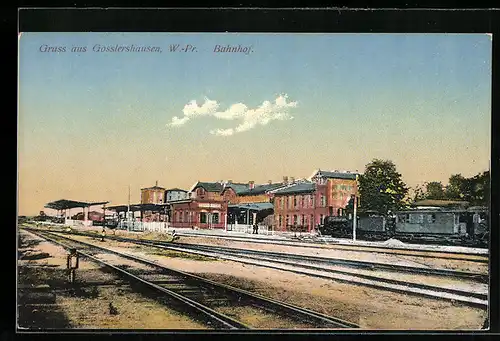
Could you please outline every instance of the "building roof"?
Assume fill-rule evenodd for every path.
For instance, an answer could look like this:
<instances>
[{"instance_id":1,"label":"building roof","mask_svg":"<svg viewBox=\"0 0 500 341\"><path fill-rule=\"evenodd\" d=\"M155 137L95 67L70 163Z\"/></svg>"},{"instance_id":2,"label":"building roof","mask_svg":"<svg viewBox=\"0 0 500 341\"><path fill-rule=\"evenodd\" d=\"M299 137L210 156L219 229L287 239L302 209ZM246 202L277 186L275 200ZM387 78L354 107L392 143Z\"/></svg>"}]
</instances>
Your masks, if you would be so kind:
<instances>
[{"instance_id":1,"label":"building roof","mask_svg":"<svg viewBox=\"0 0 500 341\"><path fill-rule=\"evenodd\" d=\"M238 204L228 205L228 208L247 209L250 210L255 210L259 211L269 209L273 209L274 207L272 203L266 202L262 202L264 203L256 203Z\"/></svg>"},{"instance_id":2,"label":"building roof","mask_svg":"<svg viewBox=\"0 0 500 341\"><path fill-rule=\"evenodd\" d=\"M327 178L340 179L350 179L355 180L358 173L354 172L346 172L330 171L326 171L318 169L311 177L311 179L316 176L319 176Z\"/></svg>"},{"instance_id":3,"label":"building roof","mask_svg":"<svg viewBox=\"0 0 500 341\"><path fill-rule=\"evenodd\" d=\"M228 188L232 188L236 194L240 195L243 192L247 190L248 190L248 184L240 183L226 183L223 189Z\"/></svg>"},{"instance_id":4,"label":"building roof","mask_svg":"<svg viewBox=\"0 0 500 341\"><path fill-rule=\"evenodd\" d=\"M208 192L221 192L223 189L223 185L219 182L200 182L198 181L193 188L192 191L199 187L205 188L204 189Z\"/></svg>"},{"instance_id":5,"label":"building roof","mask_svg":"<svg viewBox=\"0 0 500 341\"><path fill-rule=\"evenodd\" d=\"M297 183L284 188L276 189L278 190L273 191L274 194L279 195L284 194L305 193L309 193L315 191L316 188L315 183L311 182L303 182L301 183Z\"/></svg>"},{"instance_id":6,"label":"building roof","mask_svg":"<svg viewBox=\"0 0 500 341\"><path fill-rule=\"evenodd\" d=\"M278 189L278 188L286 186L286 184L280 183L272 183L270 184L258 185L256 186L252 189L248 189L248 187L243 191L237 194L241 195L239 196L257 195L264 194L268 192L269 191Z\"/></svg>"},{"instance_id":7,"label":"building roof","mask_svg":"<svg viewBox=\"0 0 500 341\"><path fill-rule=\"evenodd\" d=\"M105 208L117 212L125 212L129 210L130 208L130 211L150 211L163 212L166 205L167 206L169 205L167 204L153 204L147 203L149 204L139 204L123 205L119 205L107 207Z\"/></svg>"},{"instance_id":8,"label":"building roof","mask_svg":"<svg viewBox=\"0 0 500 341\"><path fill-rule=\"evenodd\" d=\"M165 188L161 187L155 185L155 186L145 188L141 188L141 190L165 190Z\"/></svg>"},{"instance_id":9,"label":"building roof","mask_svg":"<svg viewBox=\"0 0 500 341\"><path fill-rule=\"evenodd\" d=\"M176 188L169 188L171 189L167 189L164 191L169 192L175 191L180 192L189 192L187 191L182 189Z\"/></svg>"},{"instance_id":10,"label":"building roof","mask_svg":"<svg viewBox=\"0 0 500 341\"><path fill-rule=\"evenodd\" d=\"M56 201L47 203L44 207L47 208L59 210L64 209L80 208L92 206L97 205L101 205L109 203L109 201L95 202L85 202L69 200L65 199L61 199Z\"/></svg>"},{"instance_id":11,"label":"building roof","mask_svg":"<svg viewBox=\"0 0 500 341\"><path fill-rule=\"evenodd\" d=\"M440 207L461 206L465 206L469 204L468 202L464 201L445 200L425 199L425 200L416 201L410 205L413 206L421 206Z\"/></svg>"}]
</instances>

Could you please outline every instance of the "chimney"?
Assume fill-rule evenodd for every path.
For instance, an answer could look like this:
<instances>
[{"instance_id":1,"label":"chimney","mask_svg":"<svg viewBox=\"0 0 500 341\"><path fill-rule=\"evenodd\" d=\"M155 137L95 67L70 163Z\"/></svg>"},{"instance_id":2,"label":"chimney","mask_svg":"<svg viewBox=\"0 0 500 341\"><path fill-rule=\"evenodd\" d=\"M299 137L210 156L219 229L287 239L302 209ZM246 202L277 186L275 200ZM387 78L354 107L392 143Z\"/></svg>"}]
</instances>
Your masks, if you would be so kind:
<instances>
[{"instance_id":1,"label":"chimney","mask_svg":"<svg viewBox=\"0 0 500 341\"><path fill-rule=\"evenodd\" d=\"M254 181L249 181L248 187L249 189L253 189L254 187Z\"/></svg>"},{"instance_id":2,"label":"chimney","mask_svg":"<svg viewBox=\"0 0 500 341\"><path fill-rule=\"evenodd\" d=\"M288 184L288 176L283 176L283 184Z\"/></svg>"},{"instance_id":3,"label":"chimney","mask_svg":"<svg viewBox=\"0 0 500 341\"><path fill-rule=\"evenodd\" d=\"M228 184L232 184L232 180L228 180L227 182Z\"/></svg>"},{"instance_id":4,"label":"chimney","mask_svg":"<svg viewBox=\"0 0 500 341\"><path fill-rule=\"evenodd\" d=\"M293 177L291 177L290 180L291 183L295 183L295 178Z\"/></svg>"},{"instance_id":5,"label":"chimney","mask_svg":"<svg viewBox=\"0 0 500 341\"><path fill-rule=\"evenodd\" d=\"M155 186L157 187L158 185L158 181L156 180Z\"/></svg>"},{"instance_id":6,"label":"chimney","mask_svg":"<svg viewBox=\"0 0 500 341\"><path fill-rule=\"evenodd\" d=\"M272 184L272 180L268 180L268 184Z\"/></svg>"}]
</instances>

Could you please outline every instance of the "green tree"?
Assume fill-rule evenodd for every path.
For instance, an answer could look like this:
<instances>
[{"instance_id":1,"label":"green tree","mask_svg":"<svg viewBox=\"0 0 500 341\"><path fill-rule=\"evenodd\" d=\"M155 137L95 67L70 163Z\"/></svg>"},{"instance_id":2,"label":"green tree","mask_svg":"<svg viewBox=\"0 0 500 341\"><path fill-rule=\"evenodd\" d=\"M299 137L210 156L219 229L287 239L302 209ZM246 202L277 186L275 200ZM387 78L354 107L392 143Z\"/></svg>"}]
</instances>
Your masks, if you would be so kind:
<instances>
[{"instance_id":1,"label":"green tree","mask_svg":"<svg viewBox=\"0 0 500 341\"><path fill-rule=\"evenodd\" d=\"M469 202L472 205L485 206L489 206L490 184L490 171L485 171L470 178L466 178L459 174L452 175L449 180L449 184L446 186L445 193L446 198L452 200L461 200Z\"/></svg>"},{"instance_id":2,"label":"green tree","mask_svg":"<svg viewBox=\"0 0 500 341\"><path fill-rule=\"evenodd\" d=\"M455 174L450 176L448 185L446 186L445 193L446 198L452 200L463 200L465 196L464 192L467 186L466 182L466 178L465 178L460 174Z\"/></svg>"},{"instance_id":3,"label":"green tree","mask_svg":"<svg viewBox=\"0 0 500 341\"><path fill-rule=\"evenodd\" d=\"M414 188L413 189L413 197L408 199L414 202L415 201L426 199L426 191L424 187L425 186L418 185Z\"/></svg>"},{"instance_id":4,"label":"green tree","mask_svg":"<svg viewBox=\"0 0 500 341\"><path fill-rule=\"evenodd\" d=\"M470 193L468 195L469 200L472 205L483 206L488 206L490 198L490 174L488 170L484 172L480 173L473 177L469 179L470 185L469 184L470 189Z\"/></svg>"},{"instance_id":5,"label":"green tree","mask_svg":"<svg viewBox=\"0 0 500 341\"><path fill-rule=\"evenodd\" d=\"M433 181L435 182L430 182L426 184L426 190L425 197L428 199L443 199L445 198L445 194L443 186L441 182L439 182Z\"/></svg>"},{"instance_id":6,"label":"green tree","mask_svg":"<svg viewBox=\"0 0 500 341\"><path fill-rule=\"evenodd\" d=\"M389 160L374 159L370 163L366 165L364 174L359 177L359 189L361 204L364 210L372 210L384 215L391 211L396 211L406 207L407 203L405 199L408 193L408 188L401 178L401 174L397 172L395 164Z\"/></svg>"}]
</instances>

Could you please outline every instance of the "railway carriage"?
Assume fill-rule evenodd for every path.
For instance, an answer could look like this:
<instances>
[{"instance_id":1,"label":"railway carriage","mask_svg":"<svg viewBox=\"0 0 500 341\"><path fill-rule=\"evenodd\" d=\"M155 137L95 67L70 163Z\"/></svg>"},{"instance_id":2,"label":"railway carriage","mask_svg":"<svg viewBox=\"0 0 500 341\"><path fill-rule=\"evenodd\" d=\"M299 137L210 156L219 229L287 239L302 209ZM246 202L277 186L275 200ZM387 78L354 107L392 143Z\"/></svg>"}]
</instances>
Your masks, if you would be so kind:
<instances>
[{"instance_id":1,"label":"railway carriage","mask_svg":"<svg viewBox=\"0 0 500 341\"><path fill-rule=\"evenodd\" d=\"M483 207L472 207L468 209L418 209L398 211L391 215L385 216L377 215L372 213L358 218L356 234L359 239L372 240L384 240L395 238L404 241L417 241L427 243L446 243L481 246L487 246L489 234L487 209ZM352 238L353 220L346 217L331 216L326 218L324 225L320 226L320 232L324 235L340 238Z\"/></svg>"}]
</instances>

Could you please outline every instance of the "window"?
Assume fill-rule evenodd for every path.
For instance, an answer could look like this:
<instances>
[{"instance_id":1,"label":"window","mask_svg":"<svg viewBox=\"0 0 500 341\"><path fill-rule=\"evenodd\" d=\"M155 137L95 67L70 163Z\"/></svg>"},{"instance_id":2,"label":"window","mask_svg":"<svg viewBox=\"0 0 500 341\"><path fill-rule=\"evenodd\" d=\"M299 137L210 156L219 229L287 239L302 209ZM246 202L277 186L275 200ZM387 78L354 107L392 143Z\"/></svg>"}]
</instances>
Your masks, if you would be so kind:
<instances>
[{"instance_id":1,"label":"window","mask_svg":"<svg viewBox=\"0 0 500 341\"><path fill-rule=\"evenodd\" d=\"M286 197L283 197L280 199L281 209L284 209L286 200Z\"/></svg>"},{"instance_id":2,"label":"window","mask_svg":"<svg viewBox=\"0 0 500 341\"><path fill-rule=\"evenodd\" d=\"M326 197L325 195L321 195L321 207L326 207Z\"/></svg>"},{"instance_id":3,"label":"window","mask_svg":"<svg viewBox=\"0 0 500 341\"><path fill-rule=\"evenodd\" d=\"M303 196L305 195L301 196L301 207L306 207L305 204L305 196Z\"/></svg>"},{"instance_id":4,"label":"window","mask_svg":"<svg viewBox=\"0 0 500 341\"><path fill-rule=\"evenodd\" d=\"M312 204L311 208L312 206L314 209L315 205L315 197L313 194L311 197L312 201L311 199Z\"/></svg>"},{"instance_id":5,"label":"window","mask_svg":"<svg viewBox=\"0 0 500 341\"><path fill-rule=\"evenodd\" d=\"M201 213L200 214L200 223L207 223L207 213L203 212Z\"/></svg>"},{"instance_id":6,"label":"window","mask_svg":"<svg viewBox=\"0 0 500 341\"><path fill-rule=\"evenodd\" d=\"M290 215L286 215L286 226L290 225L289 216Z\"/></svg>"},{"instance_id":7,"label":"window","mask_svg":"<svg viewBox=\"0 0 500 341\"><path fill-rule=\"evenodd\" d=\"M324 218L322 213L320 216L320 224L323 224L324 222Z\"/></svg>"},{"instance_id":8,"label":"window","mask_svg":"<svg viewBox=\"0 0 500 341\"><path fill-rule=\"evenodd\" d=\"M294 215L293 218L293 222L295 226L298 222L298 220L297 215Z\"/></svg>"},{"instance_id":9,"label":"window","mask_svg":"<svg viewBox=\"0 0 500 341\"><path fill-rule=\"evenodd\" d=\"M291 197L288 197L288 204L289 202L288 208L290 209L294 208L292 207L293 203L293 196L289 196Z\"/></svg>"},{"instance_id":10,"label":"window","mask_svg":"<svg viewBox=\"0 0 500 341\"><path fill-rule=\"evenodd\" d=\"M431 214L427 215L427 222L430 223L435 223L436 221L436 215L434 214Z\"/></svg>"},{"instance_id":11,"label":"window","mask_svg":"<svg viewBox=\"0 0 500 341\"><path fill-rule=\"evenodd\" d=\"M297 207L297 196L294 196L294 207Z\"/></svg>"},{"instance_id":12,"label":"window","mask_svg":"<svg viewBox=\"0 0 500 341\"><path fill-rule=\"evenodd\" d=\"M401 223L406 223L407 219L406 221L406 215L402 214L404 215L401 215L397 216L397 221Z\"/></svg>"},{"instance_id":13,"label":"window","mask_svg":"<svg viewBox=\"0 0 500 341\"><path fill-rule=\"evenodd\" d=\"M282 224L282 215L279 215L279 222L278 226L280 226L281 228Z\"/></svg>"},{"instance_id":14,"label":"window","mask_svg":"<svg viewBox=\"0 0 500 341\"><path fill-rule=\"evenodd\" d=\"M180 215L180 221L178 221L182 223L183 221L183 212L181 211L179 215Z\"/></svg>"},{"instance_id":15,"label":"window","mask_svg":"<svg viewBox=\"0 0 500 341\"><path fill-rule=\"evenodd\" d=\"M189 222L189 213L187 210L185 213L185 222Z\"/></svg>"},{"instance_id":16,"label":"window","mask_svg":"<svg viewBox=\"0 0 500 341\"><path fill-rule=\"evenodd\" d=\"M306 219L305 215L302 215L301 223L302 225L306 225Z\"/></svg>"},{"instance_id":17,"label":"window","mask_svg":"<svg viewBox=\"0 0 500 341\"><path fill-rule=\"evenodd\" d=\"M419 224L423 223L423 214L411 214L410 217L409 222L412 224Z\"/></svg>"},{"instance_id":18,"label":"window","mask_svg":"<svg viewBox=\"0 0 500 341\"><path fill-rule=\"evenodd\" d=\"M310 218L310 223L312 227L314 224L314 217L311 213Z\"/></svg>"},{"instance_id":19,"label":"window","mask_svg":"<svg viewBox=\"0 0 500 341\"><path fill-rule=\"evenodd\" d=\"M212 216L212 223L218 224L219 222L219 213L213 213Z\"/></svg>"}]
</instances>

